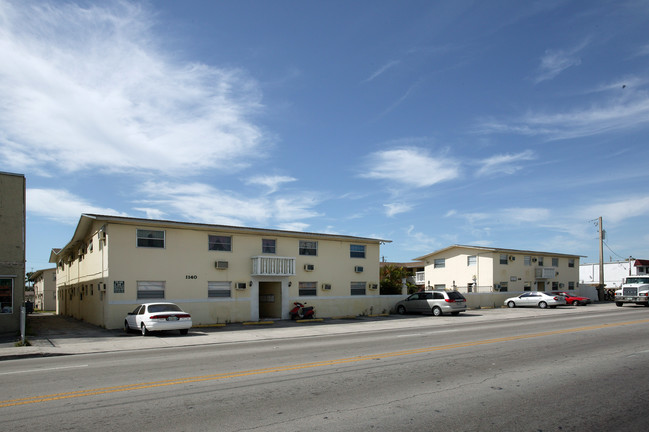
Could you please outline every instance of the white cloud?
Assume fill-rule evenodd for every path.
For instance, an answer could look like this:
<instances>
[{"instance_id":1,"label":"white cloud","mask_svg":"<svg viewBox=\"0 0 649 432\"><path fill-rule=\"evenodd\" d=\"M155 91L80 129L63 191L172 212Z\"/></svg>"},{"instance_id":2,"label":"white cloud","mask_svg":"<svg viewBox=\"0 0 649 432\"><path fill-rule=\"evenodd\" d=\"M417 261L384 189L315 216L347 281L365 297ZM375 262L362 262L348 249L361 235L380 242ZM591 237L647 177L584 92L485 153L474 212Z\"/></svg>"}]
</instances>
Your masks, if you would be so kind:
<instances>
[{"instance_id":1,"label":"white cloud","mask_svg":"<svg viewBox=\"0 0 649 432\"><path fill-rule=\"evenodd\" d=\"M247 184L256 184L266 186L268 189L268 195L276 192L282 184L296 181L297 179L292 177L286 176L257 176L252 178L251 178L246 181Z\"/></svg>"},{"instance_id":2,"label":"white cloud","mask_svg":"<svg viewBox=\"0 0 649 432\"><path fill-rule=\"evenodd\" d=\"M532 160L536 158L536 156L534 152L530 150L525 151L517 154L509 154L495 155L480 162L482 166L476 173L477 176L489 175L498 173L513 174L523 168L520 162Z\"/></svg>"},{"instance_id":3,"label":"white cloud","mask_svg":"<svg viewBox=\"0 0 649 432\"><path fill-rule=\"evenodd\" d=\"M387 204L383 204L386 209L386 214L388 217L392 217L398 214L408 212L412 210L413 206L409 204L403 203L391 203Z\"/></svg>"},{"instance_id":4,"label":"white cloud","mask_svg":"<svg viewBox=\"0 0 649 432\"><path fill-rule=\"evenodd\" d=\"M537 83L554 78L567 69L573 66L577 66L581 64L581 60L577 54L589 44L585 42L567 50L546 50L545 54L541 59L541 63L538 70L537 75L534 80Z\"/></svg>"},{"instance_id":5,"label":"white cloud","mask_svg":"<svg viewBox=\"0 0 649 432\"><path fill-rule=\"evenodd\" d=\"M459 176L459 162L440 154L435 156L431 155L427 149L415 147L405 147L395 149L376 152L368 156L366 165L367 170L361 177L403 184L410 187L428 187L440 182L454 179Z\"/></svg>"},{"instance_id":6,"label":"white cloud","mask_svg":"<svg viewBox=\"0 0 649 432\"><path fill-rule=\"evenodd\" d=\"M60 189L27 189L26 194L26 207L28 213L44 217L51 220L62 223L71 225L76 224L83 213L90 213L123 216L128 216L128 215L110 208L101 207L91 204L84 199L73 194L68 191Z\"/></svg>"},{"instance_id":7,"label":"white cloud","mask_svg":"<svg viewBox=\"0 0 649 432\"><path fill-rule=\"evenodd\" d=\"M171 172L180 175L212 168L235 170L245 166L252 157L260 155L265 139L262 130L248 119L260 109L260 98L256 83L240 71L184 62L171 58L162 51L165 41L157 40L151 28L155 22L144 6L129 2L96 3L84 8L72 3L40 4L2 1L0 5L0 72L0 156L9 167L39 166L45 172L60 170L71 172L93 168L119 172L138 170Z\"/></svg>"},{"instance_id":8,"label":"white cloud","mask_svg":"<svg viewBox=\"0 0 649 432\"><path fill-rule=\"evenodd\" d=\"M394 67L400 63L401 62L397 60L393 60L382 66L369 77L363 81L365 82L369 82L373 80L381 75L388 70Z\"/></svg>"},{"instance_id":9,"label":"white cloud","mask_svg":"<svg viewBox=\"0 0 649 432\"><path fill-rule=\"evenodd\" d=\"M609 223L612 224L618 224L630 218L641 216L649 216L649 195L642 197L635 197L623 199L617 201L606 203L596 204L586 207L580 211L584 218L591 219L601 216L604 221L604 226Z\"/></svg>"}]
</instances>

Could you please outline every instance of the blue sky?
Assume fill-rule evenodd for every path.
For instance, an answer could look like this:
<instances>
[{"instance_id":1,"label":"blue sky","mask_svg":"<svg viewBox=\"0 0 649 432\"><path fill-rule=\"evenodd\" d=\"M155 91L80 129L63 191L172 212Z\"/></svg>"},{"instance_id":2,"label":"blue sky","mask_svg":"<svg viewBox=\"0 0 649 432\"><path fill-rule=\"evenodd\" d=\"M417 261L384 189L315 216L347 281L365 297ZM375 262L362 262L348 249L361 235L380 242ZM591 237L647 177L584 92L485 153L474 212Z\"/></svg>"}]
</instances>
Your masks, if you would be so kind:
<instances>
[{"instance_id":1,"label":"blue sky","mask_svg":"<svg viewBox=\"0 0 649 432\"><path fill-rule=\"evenodd\" d=\"M284 1L25 1L0 0L0 170L27 175L27 271L48 267L49 250L67 244L82 212L374 237L392 240L380 251L387 261L406 261L452 244L463 244L579 254L585 263L598 261L597 218L602 216L607 234L605 259L626 257L649 258L648 128L649 122L649 3L645 1Z\"/></svg>"}]
</instances>

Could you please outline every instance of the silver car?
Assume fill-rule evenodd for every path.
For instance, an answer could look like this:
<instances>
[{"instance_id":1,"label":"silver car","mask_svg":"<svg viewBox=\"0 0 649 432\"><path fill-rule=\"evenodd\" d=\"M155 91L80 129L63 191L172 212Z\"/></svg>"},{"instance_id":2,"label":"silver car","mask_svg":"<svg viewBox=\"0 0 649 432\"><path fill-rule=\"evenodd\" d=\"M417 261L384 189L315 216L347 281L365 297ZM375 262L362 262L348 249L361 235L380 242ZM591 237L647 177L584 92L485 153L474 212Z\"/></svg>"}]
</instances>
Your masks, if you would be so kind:
<instances>
[{"instance_id":1,"label":"silver car","mask_svg":"<svg viewBox=\"0 0 649 432\"><path fill-rule=\"evenodd\" d=\"M433 291L424 291L415 293L400 301L394 306L398 314L415 313L431 313L435 316L439 316L445 313L449 313L453 315L457 315L467 309L465 297L460 293L456 291L450 291L437 290Z\"/></svg>"},{"instance_id":2,"label":"silver car","mask_svg":"<svg viewBox=\"0 0 649 432\"><path fill-rule=\"evenodd\" d=\"M504 304L510 308L527 306L532 307L546 308L549 307L554 308L560 305L566 305L565 297L560 295L548 294L544 292L536 291L528 292L518 296L509 298L504 301Z\"/></svg>"}]
</instances>

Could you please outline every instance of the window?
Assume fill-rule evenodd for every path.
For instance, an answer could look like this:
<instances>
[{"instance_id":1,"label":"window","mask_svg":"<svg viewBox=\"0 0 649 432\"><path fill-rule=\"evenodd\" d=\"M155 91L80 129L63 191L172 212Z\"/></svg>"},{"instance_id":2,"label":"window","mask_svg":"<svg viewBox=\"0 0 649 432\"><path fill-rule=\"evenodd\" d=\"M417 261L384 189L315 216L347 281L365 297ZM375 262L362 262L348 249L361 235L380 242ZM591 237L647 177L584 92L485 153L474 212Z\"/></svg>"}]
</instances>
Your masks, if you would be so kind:
<instances>
[{"instance_id":1,"label":"window","mask_svg":"<svg viewBox=\"0 0 649 432\"><path fill-rule=\"evenodd\" d=\"M499 285L499 291L508 291L508 282L500 282Z\"/></svg>"},{"instance_id":2,"label":"window","mask_svg":"<svg viewBox=\"0 0 649 432\"><path fill-rule=\"evenodd\" d=\"M123 281L114 281L114 285L113 292L116 293L124 293L125 287L125 282Z\"/></svg>"},{"instance_id":3,"label":"window","mask_svg":"<svg viewBox=\"0 0 649 432\"><path fill-rule=\"evenodd\" d=\"M212 251L225 251L232 252L232 236L226 236L208 235L208 249Z\"/></svg>"},{"instance_id":4,"label":"window","mask_svg":"<svg viewBox=\"0 0 649 432\"><path fill-rule=\"evenodd\" d=\"M552 290L558 290L559 288L559 283L555 281L553 282L552 283Z\"/></svg>"},{"instance_id":5,"label":"window","mask_svg":"<svg viewBox=\"0 0 649 432\"><path fill-rule=\"evenodd\" d=\"M574 290L575 288L575 282L568 282L568 289L570 290Z\"/></svg>"},{"instance_id":6,"label":"window","mask_svg":"<svg viewBox=\"0 0 649 432\"><path fill-rule=\"evenodd\" d=\"M524 282L524 291L531 291L531 282Z\"/></svg>"},{"instance_id":7,"label":"window","mask_svg":"<svg viewBox=\"0 0 649 432\"><path fill-rule=\"evenodd\" d=\"M356 245L352 244L351 246L350 244L350 258L365 258L366 254L365 249L366 249L365 245Z\"/></svg>"},{"instance_id":8,"label":"window","mask_svg":"<svg viewBox=\"0 0 649 432\"><path fill-rule=\"evenodd\" d=\"M435 259L434 262L434 268L445 268L445 259L443 258L439 259Z\"/></svg>"},{"instance_id":9,"label":"window","mask_svg":"<svg viewBox=\"0 0 649 432\"><path fill-rule=\"evenodd\" d=\"M276 254L276 240L274 239L262 239L262 253Z\"/></svg>"},{"instance_id":10,"label":"window","mask_svg":"<svg viewBox=\"0 0 649 432\"><path fill-rule=\"evenodd\" d=\"M165 248L165 231L151 230L141 229L137 229L137 247L164 248Z\"/></svg>"},{"instance_id":11,"label":"window","mask_svg":"<svg viewBox=\"0 0 649 432\"><path fill-rule=\"evenodd\" d=\"M573 268L575 267L575 259L569 259L568 266L568 267Z\"/></svg>"},{"instance_id":12,"label":"window","mask_svg":"<svg viewBox=\"0 0 649 432\"><path fill-rule=\"evenodd\" d=\"M552 258L552 267L559 267L559 259L557 258Z\"/></svg>"},{"instance_id":13,"label":"window","mask_svg":"<svg viewBox=\"0 0 649 432\"><path fill-rule=\"evenodd\" d=\"M444 284L435 284L434 287L435 290L444 290L446 289L446 285Z\"/></svg>"},{"instance_id":14,"label":"window","mask_svg":"<svg viewBox=\"0 0 649 432\"><path fill-rule=\"evenodd\" d=\"M164 299L165 289L165 282L159 281L137 281L137 299Z\"/></svg>"},{"instance_id":15,"label":"window","mask_svg":"<svg viewBox=\"0 0 649 432\"><path fill-rule=\"evenodd\" d=\"M352 296L357 295L366 295L366 282L351 282L351 294Z\"/></svg>"},{"instance_id":16,"label":"window","mask_svg":"<svg viewBox=\"0 0 649 432\"><path fill-rule=\"evenodd\" d=\"M467 266L475 266L477 263L477 256L468 256L467 259Z\"/></svg>"},{"instance_id":17,"label":"window","mask_svg":"<svg viewBox=\"0 0 649 432\"><path fill-rule=\"evenodd\" d=\"M531 256L524 256L524 265L527 266L531 266Z\"/></svg>"},{"instance_id":18,"label":"window","mask_svg":"<svg viewBox=\"0 0 649 432\"><path fill-rule=\"evenodd\" d=\"M299 243L299 255L317 256L317 250L318 242L316 241L310 241L300 240Z\"/></svg>"},{"instance_id":19,"label":"window","mask_svg":"<svg viewBox=\"0 0 649 432\"><path fill-rule=\"evenodd\" d=\"M539 257L538 260L538 264L539 266L543 266L544 265L543 262L543 257Z\"/></svg>"},{"instance_id":20,"label":"window","mask_svg":"<svg viewBox=\"0 0 649 432\"><path fill-rule=\"evenodd\" d=\"M208 281L208 298L214 298L225 297L227 298L231 297L231 282L228 281L224 282L220 282Z\"/></svg>"},{"instance_id":21,"label":"window","mask_svg":"<svg viewBox=\"0 0 649 432\"><path fill-rule=\"evenodd\" d=\"M13 278L0 278L0 313L5 314L9 313L13 313Z\"/></svg>"},{"instance_id":22,"label":"window","mask_svg":"<svg viewBox=\"0 0 649 432\"><path fill-rule=\"evenodd\" d=\"M508 258L507 254L500 254L500 264L507 265L508 263Z\"/></svg>"},{"instance_id":23,"label":"window","mask_svg":"<svg viewBox=\"0 0 649 432\"><path fill-rule=\"evenodd\" d=\"M317 294L317 282L299 282L299 296L316 296Z\"/></svg>"}]
</instances>

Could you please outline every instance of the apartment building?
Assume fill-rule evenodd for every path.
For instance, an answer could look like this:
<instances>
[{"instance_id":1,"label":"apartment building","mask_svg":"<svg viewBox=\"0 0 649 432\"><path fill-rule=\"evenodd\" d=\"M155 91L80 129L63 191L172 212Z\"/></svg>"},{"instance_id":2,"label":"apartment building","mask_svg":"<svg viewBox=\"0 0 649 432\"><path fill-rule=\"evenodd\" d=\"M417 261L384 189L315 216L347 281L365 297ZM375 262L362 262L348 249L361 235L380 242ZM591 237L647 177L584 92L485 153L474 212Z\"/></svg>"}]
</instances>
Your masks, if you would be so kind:
<instances>
[{"instance_id":1,"label":"apartment building","mask_svg":"<svg viewBox=\"0 0 649 432\"><path fill-rule=\"evenodd\" d=\"M388 240L329 234L311 233L88 214L83 214L70 242L62 248L52 250L49 261L56 264L57 298L59 312L109 329L122 327L125 315L141 302L168 301L176 303L191 314L195 325L234 322L257 321L261 319L287 319L294 300L314 305L318 316L326 317L369 314L389 311L395 299L379 295L379 267L380 245Z\"/></svg>"},{"instance_id":2,"label":"apartment building","mask_svg":"<svg viewBox=\"0 0 649 432\"><path fill-rule=\"evenodd\" d=\"M56 301L56 271L55 267L50 269L43 269L35 271L34 273L30 275L29 280L33 282L34 298L34 308L44 311L55 311L57 306Z\"/></svg>"}]
</instances>

